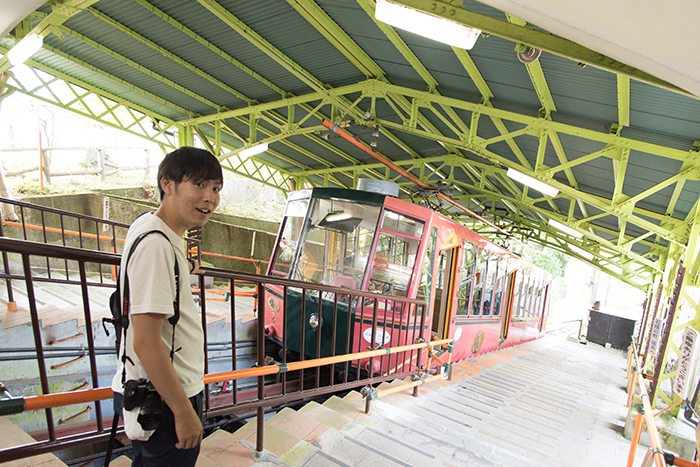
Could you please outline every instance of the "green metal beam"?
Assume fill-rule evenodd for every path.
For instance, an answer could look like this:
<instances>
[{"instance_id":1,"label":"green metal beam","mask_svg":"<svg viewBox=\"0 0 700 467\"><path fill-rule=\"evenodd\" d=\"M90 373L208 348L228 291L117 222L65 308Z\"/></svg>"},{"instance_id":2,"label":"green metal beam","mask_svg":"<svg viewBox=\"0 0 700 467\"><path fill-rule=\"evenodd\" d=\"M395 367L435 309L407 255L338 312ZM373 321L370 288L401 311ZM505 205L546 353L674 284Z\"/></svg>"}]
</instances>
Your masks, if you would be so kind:
<instances>
[{"instance_id":1,"label":"green metal beam","mask_svg":"<svg viewBox=\"0 0 700 467\"><path fill-rule=\"evenodd\" d=\"M51 13L43 17L40 21L27 35L32 34L39 35L44 37L51 33L56 33L56 27L61 25L67 20L97 2L99 0L65 0L61 2L51 2ZM5 53L0 60L0 74L6 71L11 67L6 55ZM22 41L20 40L15 45Z\"/></svg>"},{"instance_id":2,"label":"green metal beam","mask_svg":"<svg viewBox=\"0 0 700 467\"><path fill-rule=\"evenodd\" d=\"M434 92L438 85L438 83L423 64L405 43L392 27L383 22L376 20L374 16L376 5L375 0L357 0L359 4L401 54L419 75L427 85L430 92Z\"/></svg>"},{"instance_id":3,"label":"green metal beam","mask_svg":"<svg viewBox=\"0 0 700 467\"><path fill-rule=\"evenodd\" d=\"M91 7L86 10L110 26L146 45L172 61L200 76L209 82L225 90L250 105L256 103L256 101L248 97L207 73L204 72L180 57L155 43L144 36L135 32L129 28L96 9Z\"/></svg>"},{"instance_id":4,"label":"green metal beam","mask_svg":"<svg viewBox=\"0 0 700 467\"><path fill-rule=\"evenodd\" d=\"M618 123L620 128L630 126L630 78L631 77L617 74L618 114Z\"/></svg>"},{"instance_id":5,"label":"green metal beam","mask_svg":"<svg viewBox=\"0 0 700 467\"><path fill-rule=\"evenodd\" d=\"M252 44L292 74L304 82L314 91L320 91L325 89L325 84L312 75L306 70L274 46L222 6L214 0L198 0L199 3L232 29L238 33L246 40Z\"/></svg>"},{"instance_id":6,"label":"green metal beam","mask_svg":"<svg viewBox=\"0 0 700 467\"><path fill-rule=\"evenodd\" d=\"M226 108L182 86L170 79L150 69L144 65L140 64L84 35L65 26L61 25L56 27L62 32L72 36L117 60L118 60L131 67L138 70L146 75L163 83L181 92L189 97L206 105L218 112Z\"/></svg>"},{"instance_id":7,"label":"green metal beam","mask_svg":"<svg viewBox=\"0 0 700 467\"><path fill-rule=\"evenodd\" d=\"M17 78L13 76L6 86L13 91L18 92L99 122L149 140L166 147L175 147L164 134L165 130L175 128L175 122L164 116L130 102L59 71L29 59L26 63L33 70L41 70L41 74L34 72L31 87L26 86ZM6 53L7 49L0 46L0 52ZM153 131L154 123L158 129ZM100 109L95 108L99 102ZM55 91L49 90L56 87ZM44 77L49 75L50 79Z\"/></svg>"},{"instance_id":8,"label":"green metal beam","mask_svg":"<svg viewBox=\"0 0 700 467\"><path fill-rule=\"evenodd\" d=\"M551 112L556 111L556 107L539 60L525 64L527 70L534 88L542 106L544 118L550 119ZM520 26L525 27L527 22L508 14L505 14L509 23Z\"/></svg>"},{"instance_id":9,"label":"green metal beam","mask_svg":"<svg viewBox=\"0 0 700 467\"><path fill-rule=\"evenodd\" d=\"M686 95L697 99L697 97L680 88L633 67L625 64L566 39L526 27L510 23L464 9L442 0L392 0L392 2L480 30L487 33L518 43L523 44L582 63L590 65L643 82Z\"/></svg>"},{"instance_id":10,"label":"green metal beam","mask_svg":"<svg viewBox=\"0 0 700 467\"><path fill-rule=\"evenodd\" d=\"M313 0L288 0L288 3L354 65L368 78L384 79L385 72L341 29Z\"/></svg>"}]
</instances>

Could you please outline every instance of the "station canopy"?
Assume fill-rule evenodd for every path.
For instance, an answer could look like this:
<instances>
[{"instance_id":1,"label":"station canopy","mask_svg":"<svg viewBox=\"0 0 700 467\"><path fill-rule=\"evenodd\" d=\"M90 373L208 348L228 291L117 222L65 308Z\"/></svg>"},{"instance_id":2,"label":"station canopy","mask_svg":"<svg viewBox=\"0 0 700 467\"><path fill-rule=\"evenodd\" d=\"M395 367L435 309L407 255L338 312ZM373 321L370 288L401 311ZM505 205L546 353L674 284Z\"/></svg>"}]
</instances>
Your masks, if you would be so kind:
<instances>
[{"instance_id":1,"label":"station canopy","mask_svg":"<svg viewBox=\"0 0 700 467\"><path fill-rule=\"evenodd\" d=\"M48 2L0 0L2 38L0 44L3 97L20 92L157 142L166 152L182 144L198 144L216 153L225 169L286 191L307 186L355 187L360 177L390 180L401 185L401 197L428 204L498 243L525 240L538 242L589 262L617 278L646 290L673 255L696 256L699 183L700 120L698 40L698 30L693 23L700 7L687 0L664 9L649 2L554 2L513 0L457 1L391 0L400 5L482 31L471 49L447 45L375 20L375 0L55 0ZM34 36L43 36L43 47L21 66L10 66L6 53ZM546 194L516 180L513 171L530 176L555 190ZM268 149L252 156L241 152L265 143ZM697 267L693 267L691 283L697 282Z\"/></svg>"}]
</instances>

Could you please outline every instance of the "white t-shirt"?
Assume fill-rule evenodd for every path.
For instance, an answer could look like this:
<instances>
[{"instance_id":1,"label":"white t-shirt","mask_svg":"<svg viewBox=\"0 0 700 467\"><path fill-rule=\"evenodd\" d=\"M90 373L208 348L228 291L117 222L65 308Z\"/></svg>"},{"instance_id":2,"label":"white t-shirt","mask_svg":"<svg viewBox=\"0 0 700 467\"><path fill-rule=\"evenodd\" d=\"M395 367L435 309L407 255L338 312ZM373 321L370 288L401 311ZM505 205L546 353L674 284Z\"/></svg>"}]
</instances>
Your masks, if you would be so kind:
<instances>
[{"instance_id":1,"label":"white t-shirt","mask_svg":"<svg viewBox=\"0 0 700 467\"><path fill-rule=\"evenodd\" d=\"M164 232L170 241L170 245L162 235L155 233L149 234L141 241L132 254L128 268L130 291L130 314L151 313L163 314L165 318L162 329L162 342L169 353L171 349L173 327L166 319L174 314L173 303L175 296L174 260L176 252L179 269L180 307L180 318L175 327L175 349L181 348L174 354L173 364L181 384L187 396L192 397L204 389L203 379L204 367L204 339L199 310L192 297L189 278L189 263L186 258L183 238L178 235L153 213L148 213L136 219L129 229L125 242L121 266L121 290L124 291L124 266L127 254L132 243L141 233L156 230ZM134 363L126 362L126 380L143 378L147 376L133 348L133 332L131 324L126 333L126 354ZM121 355L124 346L123 341L119 350L118 368L111 385L113 391L122 393L122 367Z\"/></svg>"}]
</instances>

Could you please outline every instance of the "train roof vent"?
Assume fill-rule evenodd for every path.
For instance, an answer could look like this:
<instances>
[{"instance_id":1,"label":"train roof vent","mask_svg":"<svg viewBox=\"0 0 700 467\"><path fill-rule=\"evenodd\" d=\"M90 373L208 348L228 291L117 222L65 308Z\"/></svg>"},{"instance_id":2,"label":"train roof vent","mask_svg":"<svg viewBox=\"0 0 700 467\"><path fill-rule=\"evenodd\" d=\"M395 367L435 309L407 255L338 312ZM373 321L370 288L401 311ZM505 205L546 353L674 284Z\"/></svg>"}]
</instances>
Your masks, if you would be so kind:
<instances>
[{"instance_id":1,"label":"train roof vent","mask_svg":"<svg viewBox=\"0 0 700 467\"><path fill-rule=\"evenodd\" d=\"M393 182L386 181L367 178L360 178L358 181L357 190L382 194L395 197L398 197L399 191L399 185Z\"/></svg>"}]
</instances>

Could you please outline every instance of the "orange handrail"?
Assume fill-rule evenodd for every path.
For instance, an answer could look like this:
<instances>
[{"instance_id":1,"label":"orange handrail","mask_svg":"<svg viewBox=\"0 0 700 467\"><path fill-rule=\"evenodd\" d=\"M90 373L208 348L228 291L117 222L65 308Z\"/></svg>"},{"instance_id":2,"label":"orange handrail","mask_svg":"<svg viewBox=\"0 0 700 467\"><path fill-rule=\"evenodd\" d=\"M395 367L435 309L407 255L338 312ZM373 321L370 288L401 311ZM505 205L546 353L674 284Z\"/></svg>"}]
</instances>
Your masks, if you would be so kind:
<instances>
[{"instance_id":1,"label":"orange handrail","mask_svg":"<svg viewBox=\"0 0 700 467\"><path fill-rule=\"evenodd\" d=\"M317 367L372 357L396 353L450 343L454 339L444 339L444 340L424 342L389 348L361 352L331 357L326 357L284 364L278 364L211 374L204 376L204 384L270 375L292 371ZM113 397L112 388L97 388L71 392L42 395L20 398L0 400L0 414L4 415L33 410L37 410L109 399Z\"/></svg>"},{"instance_id":2,"label":"orange handrail","mask_svg":"<svg viewBox=\"0 0 700 467\"><path fill-rule=\"evenodd\" d=\"M665 467L666 463L663 453L661 439L657 428L655 424L653 412L651 404L644 381L644 377L637 353L633 351L633 355L636 367L634 371L640 391L644 412L644 417L647 424L647 428L653 453L654 462L657 467ZM633 464L639 437L635 437L632 441L627 467L631 467ZM640 426L639 430L641 434L641 426L640 413L637 417L637 422ZM637 430L637 426L635 426L635 434Z\"/></svg>"},{"instance_id":3,"label":"orange handrail","mask_svg":"<svg viewBox=\"0 0 700 467\"><path fill-rule=\"evenodd\" d=\"M97 238L101 240L106 240L110 241L114 238L105 236L92 234L83 232L78 232L48 227L44 227L27 224L23 224L18 222L6 221L2 220L3 224L5 225L23 227L34 230L43 230L54 233L59 233L78 236L83 236L89 238ZM115 238L117 242L123 243L125 241L123 239Z\"/></svg>"},{"instance_id":4,"label":"orange handrail","mask_svg":"<svg viewBox=\"0 0 700 467\"><path fill-rule=\"evenodd\" d=\"M22 227L32 230L37 230L83 237L108 241L114 240L120 243L124 243L125 239L115 237L111 237L83 232L79 232L48 227L44 226L45 227L30 224L3 220L3 225ZM214 253L204 252L200 254L204 255L224 258L247 262L264 263L268 265L269 261L252 259ZM259 266L256 266L256 273L259 273ZM116 251L112 250L113 254Z\"/></svg>"}]
</instances>

